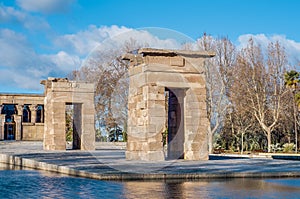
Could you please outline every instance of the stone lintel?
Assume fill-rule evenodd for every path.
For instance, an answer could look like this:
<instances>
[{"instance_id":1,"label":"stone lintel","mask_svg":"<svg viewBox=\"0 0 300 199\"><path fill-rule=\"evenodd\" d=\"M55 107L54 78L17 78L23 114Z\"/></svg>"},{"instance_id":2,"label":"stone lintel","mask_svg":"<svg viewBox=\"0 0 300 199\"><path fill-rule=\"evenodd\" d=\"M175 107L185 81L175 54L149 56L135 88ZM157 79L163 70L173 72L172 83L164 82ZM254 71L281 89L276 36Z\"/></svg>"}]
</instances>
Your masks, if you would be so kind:
<instances>
[{"instance_id":1,"label":"stone lintel","mask_svg":"<svg viewBox=\"0 0 300 199\"><path fill-rule=\"evenodd\" d=\"M172 50L162 49L146 48L142 48L138 50L139 55L140 54L144 56L142 57L149 56L168 56L172 57L177 56L189 57L200 58L207 58L214 57L215 55L215 53L211 51L196 51L178 50Z\"/></svg>"}]
</instances>

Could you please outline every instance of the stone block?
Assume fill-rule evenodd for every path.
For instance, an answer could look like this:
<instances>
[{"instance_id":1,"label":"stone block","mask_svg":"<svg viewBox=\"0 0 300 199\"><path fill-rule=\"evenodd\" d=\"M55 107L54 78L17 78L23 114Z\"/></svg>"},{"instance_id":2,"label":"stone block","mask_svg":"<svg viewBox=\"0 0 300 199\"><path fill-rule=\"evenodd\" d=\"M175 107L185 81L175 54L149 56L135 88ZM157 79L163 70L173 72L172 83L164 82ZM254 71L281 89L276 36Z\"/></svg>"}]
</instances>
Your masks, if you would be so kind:
<instances>
[{"instance_id":1,"label":"stone block","mask_svg":"<svg viewBox=\"0 0 300 199\"><path fill-rule=\"evenodd\" d=\"M187 151L186 153L185 151L184 158L184 159L189 160L208 160L208 152L192 151Z\"/></svg>"},{"instance_id":2,"label":"stone block","mask_svg":"<svg viewBox=\"0 0 300 199\"><path fill-rule=\"evenodd\" d=\"M137 125L139 126L143 126L144 124L144 119L140 117L141 118L137 118Z\"/></svg>"},{"instance_id":3,"label":"stone block","mask_svg":"<svg viewBox=\"0 0 300 199\"><path fill-rule=\"evenodd\" d=\"M159 63L160 65L164 65L168 66L170 63L169 57L159 56L146 56L145 58L145 62L148 64L152 64Z\"/></svg>"},{"instance_id":4,"label":"stone block","mask_svg":"<svg viewBox=\"0 0 300 199\"><path fill-rule=\"evenodd\" d=\"M129 70L129 76L132 76L138 74L142 72L142 66L133 66L135 67L130 67Z\"/></svg>"},{"instance_id":5,"label":"stone block","mask_svg":"<svg viewBox=\"0 0 300 199\"><path fill-rule=\"evenodd\" d=\"M149 109L148 110L148 115L151 117L166 117L166 110L163 108L151 108Z\"/></svg>"},{"instance_id":6,"label":"stone block","mask_svg":"<svg viewBox=\"0 0 300 199\"><path fill-rule=\"evenodd\" d=\"M200 101L201 99L202 101L206 99L202 97L205 96L206 96L206 89L204 88L194 88L191 90L191 94L192 92L195 96L199 96L198 100Z\"/></svg>"},{"instance_id":7,"label":"stone block","mask_svg":"<svg viewBox=\"0 0 300 199\"><path fill-rule=\"evenodd\" d=\"M164 154L165 153L161 150L157 151L148 151L142 159L142 160L153 161L164 161L165 159Z\"/></svg>"},{"instance_id":8,"label":"stone block","mask_svg":"<svg viewBox=\"0 0 300 199\"><path fill-rule=\"evenodd\" d=\"M188 82L193 83L197 83L201 85L205 85L205 79L202 77L196 74L192 74L190 75L185 75L185 78Z\"/></svg>"},{"instance_id":9,"label":"stone block","mask_svg":"<svg viewBox=\"0 0 300 199\"><path fill-rule=\"evenodd\" d=\"M146 96L149 97L146 99L151 100L155 100L153 101L161 100L165 100L165 98L164 94L160 94L150 93Z\"/></svg>"},{"instance_id":10,"label":"stone block","mask_svg":"<svg viewBox=\"0 0 300 199\"><path fill-rule=\"evenodd\" d=\"M147 145L149 149L149 150L153 151L162 150L163 146L162 147L163 143L160 141L156 141L154 142L148 142Z\"/></svg>"},{"instance_id":11,"label":"stone block","mask_svg":"<svg viewBox=\"0 0 300 199\"><path fill-rule=\"evenodd\" d=\"M125 153L126 159L129 160L141 160L138 152L129 150L128 149Z\"/></svg>"},{"instance_id":12,"label":"stone block","mask_svg":"<svg viewBox=\"0 0 300 199\"><path fill-rule=\"evenodd\" d=\"M136 108L139 109L146 109L147 105L147 101L139 101L141 102L137 102Z\"/></svg>"},{"instance_id":13,"label":"stone block","mask_svg":"<svg viewBox=\"0 0 300 199\"><path fill-rule=\"evenodd\" d=\"M187 140L185 141L190 142L200 142L207 139L207 134L206 136L207 131L204 132L191 134L187 136Z\"/></svg>"},{"instance_id":14,"label":"stone block","mask_svg":"<svg viewBox=\"0 0 300 199\"><path fill-rule=\"evenodd\" d=\"M170 65L172 66L176 66L183 67L185 64L185 59L183 57L179 57L178 56L174 57L170 57Z\"/></svg>"}]
</instances>

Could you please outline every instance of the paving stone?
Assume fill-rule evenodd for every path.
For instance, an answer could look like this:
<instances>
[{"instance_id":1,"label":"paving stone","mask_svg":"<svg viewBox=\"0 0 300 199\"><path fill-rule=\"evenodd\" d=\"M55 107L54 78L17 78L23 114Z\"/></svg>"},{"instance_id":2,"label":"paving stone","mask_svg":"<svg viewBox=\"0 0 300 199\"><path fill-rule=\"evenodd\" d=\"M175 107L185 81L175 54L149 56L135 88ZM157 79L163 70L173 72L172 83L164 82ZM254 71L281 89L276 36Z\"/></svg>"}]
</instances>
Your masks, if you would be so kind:
<instances>
[{"instance_id":1,"label":"paving stone","mask_svg":"<svg viewBox=\"0 0 300 199\"><path fill-rule=\"evenodd\" d=\"M252 158L247 158L245 155L243 159L236 157L232 159L207 160L197 161L187 161L182 159L169 161L145 161L135 160L129 161L125 159L125 148L113 146L110 150L107 143L105 148L101 148L101 144L97 143L96 150L90 151L69 150L65 151L49 151L43 150L43 146L42 142L14 142L0 141L0 162L4 163L8 163L20 166L51 171L77 176L106 180L124 180L175 179L190 179L213 178L250 177L260 178L265 177L300 177L300 161L288 160L280 160L260 157Z\"/></svg>"}]
</instances>

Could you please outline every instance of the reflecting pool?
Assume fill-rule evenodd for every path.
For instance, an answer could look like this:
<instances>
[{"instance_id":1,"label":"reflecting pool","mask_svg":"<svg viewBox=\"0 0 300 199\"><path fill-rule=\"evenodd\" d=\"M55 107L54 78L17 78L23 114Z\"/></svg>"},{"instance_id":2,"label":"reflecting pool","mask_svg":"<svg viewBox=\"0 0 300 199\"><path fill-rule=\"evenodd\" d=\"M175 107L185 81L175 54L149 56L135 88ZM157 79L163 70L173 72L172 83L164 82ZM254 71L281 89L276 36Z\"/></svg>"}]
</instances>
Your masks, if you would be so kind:
<instances>
[{"instance_id":1,"label":"reflecting pool","mask_svg":"<svg viewBox=\"0 0 300 199\"><path fill-rule=\"evenodd\" d=\"M0 164L0 198L78 198L108 198L112 199L117 198L140 198L144 199L149 198L237 198L299 198L300 192L300 178L265 179L244 179L208 180L186 181L127 181L123 182L117 181L103 181L81 178L77 178L48 172L33 170L19 170L16 168L11 168Z\"/></svg>"}]
</instances>

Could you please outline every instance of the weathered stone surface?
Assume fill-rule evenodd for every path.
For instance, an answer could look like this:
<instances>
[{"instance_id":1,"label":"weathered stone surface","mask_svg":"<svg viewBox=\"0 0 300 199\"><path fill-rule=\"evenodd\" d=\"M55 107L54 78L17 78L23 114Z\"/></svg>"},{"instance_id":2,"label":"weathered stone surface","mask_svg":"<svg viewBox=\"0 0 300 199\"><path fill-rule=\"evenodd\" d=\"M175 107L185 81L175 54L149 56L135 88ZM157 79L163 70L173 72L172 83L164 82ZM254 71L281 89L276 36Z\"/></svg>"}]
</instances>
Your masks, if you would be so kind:
<instances>
[{"instance_id":1,"label":"weathered stone surface","mask_svg":"<svg viewBox=\"0 0 300 199\"><path fill-rule=\"evenodd\" d=\"M94 85L89 83L70 81L66 79L56 78L50 78L47 80L43 80L42 82L45 86L45 100L44 98L45 112L44 137L44 150L65 150L66 148L65 128L66 124L65 113L67 104L74 104L74 121L76 132L73 136L78 137L75 148L83 150L94 150L95 146L95 134L94 117L95 113L94 106Z\"/></svg>"},{"instance_id":2,"label":"weathered stone surface","mask_svg":"<svg viewBox=\"0 0 300 199\"><path fill-rule=\"evenodd\" d=\"M145 160L152 161L165 159L162 134L168 127L168 158L172 157L175 158L183 157L190 160L208 159L207 144L207 134L206 130L208 126L205 101L206 97L205 83L203 62L205 58L214 57L214 53L208 52L178 51L145 48L139 50L137 55L126 54L123 58L130 61L129 74L129 78L128 123L128 140L127 145L126 158L130 160ZM174 103L166 96L167 93L175 93Z\"/></svg>"},{"instance_id":3,"label":"weathered stone surface","mask_svg":"<svg viewBox=\"0 0 300 199\"><path fill-rule=\"evenodd\" d=\"M14 140L30 140L39 141L43 140L43 135L44 131L43 127L38 126L36 121L37 115L37 111L36 106L43 106L44 100L44 95L34 94L5 94L1 93L0 96L0 113L5 105L10 105L14 106L16 112L12 115L13 119L13 122L5 121L5 113L1 114L0 119L0 140L9 139L4 136L9 132L5 132L5 130L8 131L5 125L12 125L14 130ZM26 104L29 109L30 114L28 116L29 122L23 121L23 109ZM41 110L41 120L43 120L43 110ZM44 121L38 121L41 123Z\"/></svg>"}]
</instances>

